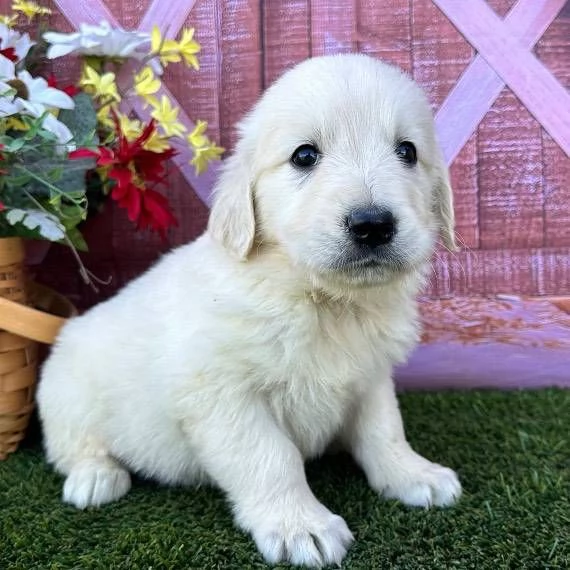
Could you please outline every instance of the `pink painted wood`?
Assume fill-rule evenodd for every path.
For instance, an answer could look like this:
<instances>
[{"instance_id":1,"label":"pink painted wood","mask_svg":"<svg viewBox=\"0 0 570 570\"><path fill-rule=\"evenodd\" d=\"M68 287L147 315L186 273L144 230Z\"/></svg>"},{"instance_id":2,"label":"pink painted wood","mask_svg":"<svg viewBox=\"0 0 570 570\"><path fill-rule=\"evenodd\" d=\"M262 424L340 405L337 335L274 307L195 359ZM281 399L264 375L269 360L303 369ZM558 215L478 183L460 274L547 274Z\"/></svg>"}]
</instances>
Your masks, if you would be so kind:
<instances>
[{"instance_id":1,"label":"pink painted wood","mask_svg":"<svg viewBox=\"0 0 570 570\"><path fill-rule=\"evenodd\" d=\"M196 0L172 0L167 7L159 0L154 0L150 5L141 21L141 29L149 31L154 23L158 25L163 35L174 37L179 32ZM103 2L99 0L53 0L69 22L77 29L81 23L98 24L102 20L106 20L113 26L119 26L119 23ZM173 140L173 146L179 152L173 161L187 181L205 204L209 204L210 197L218 165L214 162L204 174L197 176L193 168L189 163L192 158L192 152L185 143ZM126 111L134 110L139 117L144 120L150 120L150 109L145 107L136 99L122 101ZM181 107L178 120L191 132L195 124ZM160 99L164 94L176 105L176 99L164 83L157 95ZM127 65L123 73L128 73L130 69Z\"/></svg>"},{"instance_id":2,"label":"pink painted wood","mask_svg":"<svg viewBox=\"0 0 570 570\"><path fill-rule=\"evenodd\" d=\"M189 14L197 0L171 0L167 3L163 2L155 1L151 3L143 17L138 28L141 31L151 32L153 26L157 25L165 37L175 37L184 25Z\"/></svg>"},{"instance_id":3,"label":"pink painted wood","mask_svg":"<svg viewBox=\"0 0 570 570\"><path fill-rule=\"evenodd\" d=\"M112 13L104 2L97 0L53 0L62 13L73 26L78 28L80 23L85 23L93 25L97 24L102 20L108 21L111 25L115 26L119 25L117 21Z\"/></svg>"},{"instance_id":4,"label":"pink painted wood","mask_svg":"<svg viewBox=\"0 0 570 570\"><path fill-rule=\"evenodd\" d=\"M315 56L356 51L356 40L355 28L357 20L356 15L356 2L352 0L312 0L310 4L311 16L310 20L312 36L311 47L311 54Z\"/></svg>"},{"instance_id":5,"label":"pink painted wood","mask_svg":"<svg viewBox=\"0 0 570 570\"><path fill-rule=\"evenodd\" d=\"M524 48L516 38L511 34L509 29L483 0L472 0L468 2L460 2L456 0L433 0L466 38L479 52L508 85L559 145L570 157L570 96L564 88L538 60L534 55Z\"/></svg>"},{"instance_id":6,"label":"pink painted wood","mask_svg":"<svg viewBox=\"0 0 570 570\"><path fill-rule=\"evenodd\" d=\"M481 55L477 55L439 109L436 115L436 124L443 152L448 164L452 163L469 139L506 84ZM566 0L518 0L504 20L504 24L523 46L529 49L537 42L565 4Z\"/></svg>"},{"instance_id":7,"label":"pink painted wood","mask_svg":"<svg viewBox=\"0 0 570 570\"><path fill-rule=\"evenodd\" d=\"M313 54L349 49L371 53L403 66L425 89L434 109L439 108L478 53L432 0L352 0L342 3L337 0L231 0L201 0L196 2L185 24L196 26L203 49L199 74L175 67L167 71L167 84L187 112L208 120L212 130L228 149L232 146L235 122L253 104L262 88L293 64ZM469 248L453 256L442 250L433 264L430 294L438 296L504 293L564 295L570 293L570 215L567 207L570 199L570 162L558 144L545 132L510 89L503 89L482 121L452 165L457 225ZM107 296L148 267L163 247L153 235L134 232L124 214L108 206L105 214L90 221L88 240L90 246L89 267L101 276L113 275L113 284L102 293ZM501 33L511 34L521 49L530 51L530 44L524 44L524 30L534 28L535 38L548 23L561 0L487 0L488 5L503 19ZM174 245L199 236L206 224L208 210L172 164L170 186L165 191L182 223L169 234ZM565 88L570 90L570 70L567 54L570 47L570 6L568 2L532 50ZM80 284L67 251L53 247L40 280L69 295L85 308L100 299ZM128 29L137 29L152 0L104 0L103 9ZM76 0L65 12L91 18L98 3L91 0ZM62 60L54 63L54 71L64 83L75 79L77 69ZM167 21L179 16L170 2L163 1L156 17ZM476 105L484 82L470 79L473 89L465 90L471 106ZM463 130L466 114L450 113L450 128ZM62 14L55 10L49 26L70 29ZM510 23L517 11L524 24L515 31ZM9 12L11 0L0 0L1 13ZM502 86L505 81L493 71ZM506 44L502 52L513 52ZM53 0L44 0L53 9Z\"/></svg>"}]
</instances>

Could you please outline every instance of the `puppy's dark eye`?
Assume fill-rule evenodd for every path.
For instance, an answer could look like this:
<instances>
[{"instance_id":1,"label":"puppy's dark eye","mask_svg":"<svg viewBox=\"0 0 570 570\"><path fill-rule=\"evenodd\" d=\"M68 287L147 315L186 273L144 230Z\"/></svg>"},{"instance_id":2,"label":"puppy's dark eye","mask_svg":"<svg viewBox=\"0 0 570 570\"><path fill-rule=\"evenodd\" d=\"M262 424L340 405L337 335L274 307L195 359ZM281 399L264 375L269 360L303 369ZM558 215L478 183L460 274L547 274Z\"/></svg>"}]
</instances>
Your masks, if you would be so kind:
<instances>
[{"instance_id":1,"label":"puppy's dark eye","mask_svg":"<svg viewBox=\"0 0 570 570\"><path fill-rule=\"evenodd\" d=\"M416 148L414 144L408 141L402 141L396 148L396 153L399 158L404 162L409 165L415 165L417 162L417 153Z\"/></svg>"},{"instance_id":2,"label":"puppy's dark eye","mask_svg":"<svg viewBox=\"0 0 570 570\"><path fill-rule=\"evenodd\" d=\"M318 149L314 146L310 144L304 144L297 148L293 153L290 160L296 166L300 168L309 168L313 166L318 162L320 155Z\"/></svg>"}]
</instances>

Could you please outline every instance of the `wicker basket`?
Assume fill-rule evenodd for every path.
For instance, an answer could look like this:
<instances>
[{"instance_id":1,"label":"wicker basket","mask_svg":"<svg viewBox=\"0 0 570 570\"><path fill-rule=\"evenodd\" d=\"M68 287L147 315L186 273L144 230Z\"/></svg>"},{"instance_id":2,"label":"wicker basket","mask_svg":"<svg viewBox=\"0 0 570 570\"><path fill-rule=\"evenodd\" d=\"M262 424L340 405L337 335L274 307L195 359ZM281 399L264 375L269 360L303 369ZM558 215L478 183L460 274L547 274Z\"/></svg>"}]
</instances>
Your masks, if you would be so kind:
<instances>
[{"instance_id":1,"label":"wicker basket","mask_svg":"<svg viewBox=\"0 0 570 570\"><path fill-rule=\"evenodd\" d=\"M26 283L23 263L25 255L23 241L19 238L1 238L0 243L0 460L6 459L8 455L16 450L26 431L34 406L34 397L37 373L38 355L38 342L51 344L67 317L76 314L76 310L71 303L48 288L32 283Z\"/></svg>"}]
</instances>

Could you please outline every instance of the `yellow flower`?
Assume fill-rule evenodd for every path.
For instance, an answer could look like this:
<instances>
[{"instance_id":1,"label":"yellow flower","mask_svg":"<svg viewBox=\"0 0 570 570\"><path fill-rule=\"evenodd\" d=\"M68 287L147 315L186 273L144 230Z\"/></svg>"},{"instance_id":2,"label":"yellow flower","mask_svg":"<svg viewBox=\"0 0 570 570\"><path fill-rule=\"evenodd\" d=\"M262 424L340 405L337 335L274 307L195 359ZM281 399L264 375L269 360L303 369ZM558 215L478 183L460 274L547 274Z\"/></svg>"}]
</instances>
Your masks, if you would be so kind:
<instances>
[{"instance_id":1,"label":"yellow flower","mask_svg":"<svg viewBox=\"0 0 570 570\"><path fill-rule=\"evenodd\" d=\"M159 124L162 128L166 136L180 136L187 130L178 120L179 108L173 107L169 99L164 95L163 95L159 104L155 106L151 114L151 115Z\"/></svg>"},{"instance_id":2,"label":"yellow flower","mask_svg":"<svg viewBox=\"0 0 570 570\"><path fill-rule=\"evenodd\" d=\"M86 65L83 71L83 75L80 80L80 84L87 92L92 94L96 97L107 100L107 101L112 100L120 102L121 98L117 90L117 86L115 80L115 74L112 72L107 72L102 75L98 73L91 67Z\"/></svg>"},{"instance_id":3,"label":"yellow flower","mask_svg":"<svg viewBox=\"0 0 570 570\"><path fill-rule=\"evenodd\" d=\"M192 67L197 70L199 69L198 59L195 54L199 53L201 48L200 44L195 40L193 39L194 33L194 28L188 29L187 28L183 30L182 37L178 44L178 48L187 65Z\"/></svg>"},{"instance_id":4,"label":"yellow flower","mask_svg":"<svg viewBox=\"0 0 570 570\"><path fill-rule=\"evenodd\" d=\"M195 168L198 175L206 170L210 161L215 160L219 160L221 155L225 150L210 141L206 134L207 124L205 121L198 120L192 132L187 137L188 142L194 150L194 157L190 162Z\"/></svg>"},{"instance_id":5,"label":"yellow flower","mask_svg":"<svg viewBox=\"0 0 570 570\"><path fill-rule=\"evenodd\" d=\"M113 120L111 116L111 109L115 110L117 112L116 106L112 105L104 105L98 110L96 114L98 123L110 129L114 129L115 125Z\"/></svg>"},{"instance_id":6,"label":"yellow flower","mask_svg":"<svg viewBox=\"0 0 570 570\"><path fill-rule=\"evenodd\" d=\"M187 137L188 142L193 148L198 148L206 146L209 142L208 138L205 134L208 124L204 121L198 120L194 129Z\"/></svg>"},{"instance_id":7,"label":"yellow flower","mask_svg":"<svg viewBox=\"0 0 570 570\"><path fill-rule=\"evenodd\" d=\"M141 72L135 75L135 83L134 85L136 93L148 103L155 107L159 104L154 94L161 88L161 81L155 77L152 69L147 66L142 69Z\"/></svg>"},{"instance_id":8,"label":"yellow flower","mask_svg":"<svg viewBox=\"0 0 570 570\"><path fill-rule=\"evenodd\" d=\"M200 148L196 148L194 157L190 162L195 168L196 174L201 174L207 169L209 162L220 159L221 155L224 151L223 147L218 147L214 142L208 142L208 145Z\"/></svg>"},{"instance_id":9,"label":"yellow flower","mask_svg":"<svg viewBox=\"0 0 570 570\"><path fill-rule=\"evenodd\" d=\"M22 12L28 19L30 22L35 16L44 15L48 15L52 13L50 9L43 7L41 7L36 3L32 1L20 0L15 0L12 4L12 11Z\"/></svg>"},{"instance_id":10,"label":"yellow flower","mask_svg":"<svg viewBox=\"0 0 570 570\"><path fill-rule=\"evenodd\" d=\"M18 16L17 14L13 15L0 15L0 22L10 28L17 22Z\"/></svg>"},{"instance_id":11,"label":"yellow flower","mask_svg":"<svg viewBox=\"0 0 570 570\"><path fill-rule=\"evenodd\" d=\"M169 63L181 62L182 57L179 52L177 41L162 38L160 30L158 26L154 26L151 35L151 54L158 55L160 58L160 62L165 66Z\"/></svg>"},{"instance_id":12,"label":"yellow flower","mask_svg":"<svg viewBox=\"0 0 570 570\"><path fill-rule=\"evenodd\" d=\"M159 27L155 25L152 30L151 35L151 53L155 54L159 54L162 46L162 40L161 33Z\"/></svg>"},{"instance_id":13,"label":"yellow flower","mask_svg":"<svg viewBox=\"0 0 570 570\"><path fill-rule=\"evenodd\" d=\"M160 54L160 59L162 64L165 65L172 62L176 63L181 61L182 58L179 52L178 44L175 40L167 39L169 40L164 40Z\"/></svg>"},{"instance_id":14,"label":"yellow flower","mask_svg":"<svg viewBox=\"0 0 570 570\"><path fill-rule=\"evenodd\" d=\"M147 142L143 145L143 149L157 153L161 153L171 147L167 138L162 136L155 130Z\"/></svg>"},{"instance_id":15,"label":"yellow flower","mask_svg":"<svg viewBox=\"0 0 570 570\"><path fill-rule=\"evenodd\" d=\"M123 134L128 141L135 140L141 133L142 129L141 122L136 119L130 119L128 116L121 113L116 113L119 119L119 123L120 129Z\"/></svg>"}]
</instances>

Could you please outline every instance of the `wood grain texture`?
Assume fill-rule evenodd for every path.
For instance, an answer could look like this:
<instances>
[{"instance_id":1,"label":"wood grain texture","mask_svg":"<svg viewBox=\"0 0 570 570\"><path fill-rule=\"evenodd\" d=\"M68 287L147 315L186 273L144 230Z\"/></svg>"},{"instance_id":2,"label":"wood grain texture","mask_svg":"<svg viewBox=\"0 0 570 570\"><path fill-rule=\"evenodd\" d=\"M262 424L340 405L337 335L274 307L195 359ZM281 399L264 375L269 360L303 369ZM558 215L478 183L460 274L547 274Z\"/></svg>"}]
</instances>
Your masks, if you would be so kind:
<instances>
[{"instance_id":1,"label":"wood grain texture","mask_svg":"<svg viewBox=\"0 0 570 570\"><path fill-rule=\"evenodd\" d=\"M413 76L425 90L435 110L439 108L473 57L474 51L470 45L431 0L412 0L412 34L411 55L413 63Z\"/></svg>"},{"instance_id":2,"label":"wood grain texture","mask_svg":"<svg viewBox=\"0 0 570 570\"><path fill-rule=\"evenodd\" d=\"M461 247L478 248L480 239L478 173L477 133L474 133L464 146L450 168L450 179L453 192L457 242Z\"/></svg>"},{"instance_id":3,"label":"wood grain texture","mask_svg":"<svg viewBox=\"0 0 570 570\"><path fill-rule=\"evenodd\" d=\"M411 43L412 39L412 15L411 4L409 0L395 0L391 2L378 2L374 0L361 0L357 5L357 26L356 35L358 51L377 57L400 67L411 75L413 71Z\"/></svg>"},{"instance_id":4,"label":"wood grain texture","mask_svg":"<svg viewBox=\"0 0 570 570\"><path fill-rule=\"evenodd\" d=\"M311 56L311 13L309 0L262 0L263 22L263 56L264 60L263 79L263 86L267 87L279 77L284 71L307 58Z\"/></svg>"},{"instance_id":5,"label":"wood grain texture","mask_svg":"<svg viewBox=\"0 0 570 570\"><path fill-rule=\"evenodd\" d=\"M453 295L465 296L474 295L516 294L529 295L554 295L570 291L570 266L568 262L570 251L569 247L557 248L500 249L486 250L468 250L455 253L439 252L434 263L427 294L436 298L447 297Z\"/></svg>"},{"instance_id":6,"label":"wood grain texture","mask_svg":"<svg viewBox=\"0 0 570 570\"><path fill-rule=\"evenodd\" d=\"M548 246L570 246L570 159L547 133L543 133L542 145L543 149L544 203L545 236L544 243ZM570 1L546 32L537 45L536 52L539 59L547 66L566 89L570 89Z\"/></svg>"},{"instance_id":7,"label":"wood grain texture","mask_svg":"<svg viewBox=\"0 0 570 570\"><path fill-rule=\"evenodd\" d=\"M540 247L543 243L543 200L541 127L520 102L510 91L506 90L495 103L479 127L478 146L478 174L480 201L480 244L483 249Z\"/></svg>"},{"instance_id":8,"label":"wood grain texture","mask_svg":"<svg viewBox=\"0 0 570 570\"><path fill-rule=\"evenodd\" d=\"M425 89L435 110L441 105L473 57L473 50L450 22L430 0L413 0L412 5L412 46L413 76ZM477 247L479 238L477 173L476 134L464 148L451 167L450 172L455 201L456 229L461 241L468 247ZM450 124L460 123L458 119Z\"/></svg>"},{"instance_id":9,"label":"wood grain texture","mask_svg":"<svg viewBox=\"0 0 570 570\"><path fill-rule=\"evenodd\" d=\"M138 0L125 2L121 0L81 0L79 9L83 9L83 18L85 18L85 14L95 14L95 7L99 2L107 7L112 19L116 19L119 24L126 29L137 29L141 22L143 14L149 7L151 0ZM97 24L102 19L97 15L95 18ZM75 0L69 3L72 7L76 4ZM66 5L66 12L69 10ZM110 17L106 14L105 18Z\"/></svg>"},{"instance_id":10,"label":"wood grain texture","mask_svg":"<svg viewBox=\"0 0 570 570\"><path fill-rule=\"evenodd\" d=\"M252 106L262 91L262 75L263 71L261 13L261 6L259 2L230 1L232 2L216 2L216 11L220 65L218 83L220 111L220 139L223 147L231 149L235 141L235 124Z\"/></svg>"},{"instance_id":11,"label":"wood grain texture","mask_svg":"<svg viewBox=\"0 0 570 570\"><path fill-rule=\"evenodd\" d=\"M357 51L357 0L311 0L311 55L316 56L337 53L343 53Z\"/></svg>"}]
</instances>

